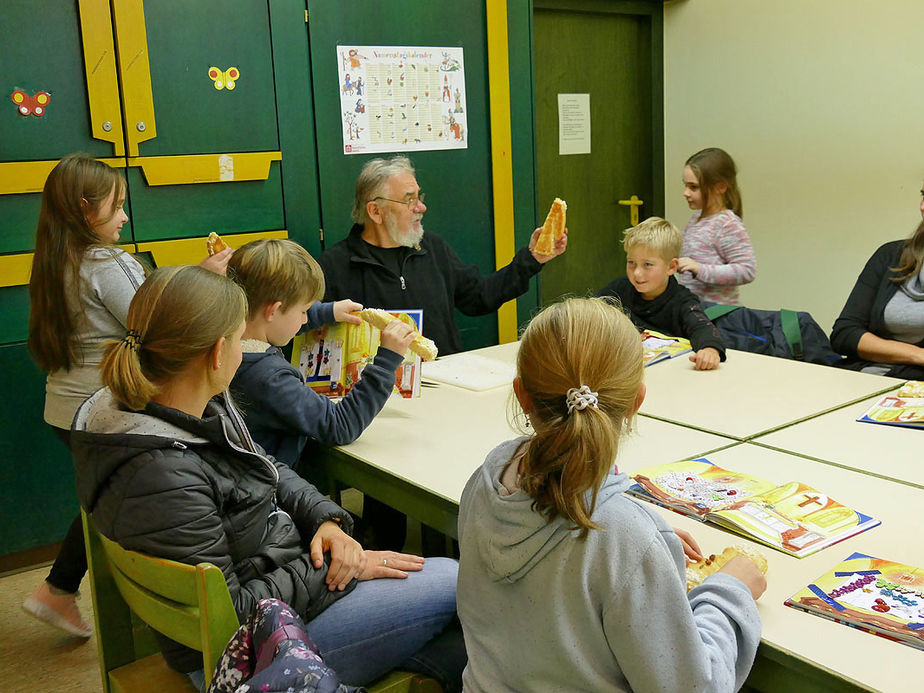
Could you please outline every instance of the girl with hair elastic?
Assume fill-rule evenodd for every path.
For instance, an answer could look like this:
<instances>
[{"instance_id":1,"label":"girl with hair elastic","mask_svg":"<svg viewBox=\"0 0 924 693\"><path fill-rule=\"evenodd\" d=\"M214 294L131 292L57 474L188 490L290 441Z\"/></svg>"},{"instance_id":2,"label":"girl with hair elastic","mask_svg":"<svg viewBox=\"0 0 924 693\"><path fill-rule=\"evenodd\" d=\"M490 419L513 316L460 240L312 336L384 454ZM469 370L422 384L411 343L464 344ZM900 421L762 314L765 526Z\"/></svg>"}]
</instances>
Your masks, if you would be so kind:
<instances>
[{"instance_id":1,"label":"girl with hair elastic","mask_svg":"<svg viewBox=\"0 0 924 693\"><path fill-rule=\"evenodd\" d=\"M687 160L683 172L684 196L690 208L697 211L692 215L683 231L683 245L678 266L678 281L704 301L726 304L739 304L738 286L752 282L756 275L756 260L748 233L742 221L743 209L741 194L737 182L737 167L728 152L718 148L707 148L696 153Z\"/></svg>"},{"instance_id":2,"label":"girl with hair elastic","mask_svg":"<svg viewBox=\"0 0 924 693\"><path fill-rule=\"evenodd\" d=\"M123 225L129 220L123 209L126 183L115 169L86 155L74 154L63 158L49 174L43 189L29 290L31 304L28 339L29 350L47 377L44 418L59 439L69 446L70 427L75 413L82 401L100 387L99 367L105 340L123 337L125 319L132 296L144 280L144 269L127 253L116 246ZM23 604L24 610L76 636L89 637L94 629L81 618L74 598L87 567L81 519L78 515L73 521L47 578Z\"/></svg>"},{"instance_id":3,"label":"girl with hair elastic","mask_svg":"<svg viewBox=\"0 0 924 693\"><path fill-rule=\"evenodd\" d=\"M128 218L123 208L126 186L118 171L88 155L76 153L64 157L52 170L44 185L29 289L31 305L28 339L29 350L42 370L48 372L44 416L57 437L68 446L72 421L79 404L101 387L99 368L106 340L123 338L129 303L146 276L140 264L129 254L115 245ZM81 519L78 515L71 525L46 581L23 603L24 610L76 636L89 637L93 628L81 618L74 598L87 568ZM224 272L232 251L227 249L202 263L214 272Z\"/></svg>"},{"instance_id":4,"label":"girl with hair elastic","mask_svg":"<svg viewBox=\"0 0 924 693\"><path fill-rule=\"evenodd\" d=\"M460 633L450 625L455 613L456 562L446 559L427 559L402 553L365 551L350 535L352 522L349 514L255 444L226 390L241 362L247 303L243 290L230 280L195 266L156 269L136 294L128 313L126 337L108 344L102 366L103 388L86 401L75 416L72 438L79 499L100 532L126 548L190 564L210 561L222 570L239 617L245 620L260 599L270 597L285 601L309 622L308 631L326 660L348 684L362 685L398 665L440 677L450 690L458 690L465 652ZM202 683L202 655L162 638L162 650L169 665Z\"/></svg>"},{"instance_id":5,"label":"girl with hair elastic","mask_svg":"<svg viewBox=\"0 0 924 693\"><path fill-rule=\"evenodd\" d=\"M840 365L849 369L915 380L924 380L924 220L908 238L885 243L873 254L861 272L831 333L832 348L848 357ZM922 184L920 206L921 215L924 219L924 186Z\"/></svg>"},{"instance_id":6,"label":"girl with hair elastic","mask_svg":"<svg viewBox=\"0 0 924 693\"><path fill-rule=\"evenodd\" d=\"M739 556L687 595L684 554L698 558L699 548L688 533L672 530L654 510L623 495L632 482L613 467L620 441L644 398L641 343L632 322L616 307L602 299L570 299L546 308L530 322L521 340L513 392L535 433L499 445L469 480L462 495L459 519L460 562L458 603L469 659L463 678L466 691L601 690L733 691L743 685L760 641L760 621L754 601L764 590L766 582L755 564Z\"/></svg>"}]
</instances>

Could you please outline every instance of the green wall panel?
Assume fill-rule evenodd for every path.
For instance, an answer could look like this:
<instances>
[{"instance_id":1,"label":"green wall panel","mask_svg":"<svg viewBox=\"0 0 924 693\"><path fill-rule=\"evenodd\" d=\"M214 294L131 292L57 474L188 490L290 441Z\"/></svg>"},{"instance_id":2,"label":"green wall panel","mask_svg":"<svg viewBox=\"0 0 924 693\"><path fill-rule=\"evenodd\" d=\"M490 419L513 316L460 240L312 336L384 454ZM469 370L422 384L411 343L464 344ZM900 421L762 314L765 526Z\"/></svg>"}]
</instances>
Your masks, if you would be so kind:
<instances>
[{"instance_id":1,"label":"green wall panel","mask_svg":"<svg viewBox=\"0 0 924 693\"><path fill-rule=\"evenodd\" d=\"M0 555L61 541L70 523L78 511L71 458L67 450L43 421L44 395L44 377L29 357L24 344L0 346L0 389L6 396L0 398L0 490Z\"/></svg>"},{"instance_id":2,"label":"green wall panel","mask_svg":"<svg viewBox=\"0 0 924 693\"><path fill-rule=\"evenodd\" d=\"M281 164L282 170L285 223L290 238L298 242L317 258L321 251L320 231L321 227L317 161L314 139L315 129L307 29L304 19L305 0L270 0L270 7L275 73L277 116L280 146L284 154Z\"/></svg>"},{"instance_id":3,"label":"green wall panel","mask_svg":"<svg viewBox=\"0 0 924 693\"><path fill-rule=\"evenodd\" d=\"M2 39L0 43L0 161L12 161L54 159L73 151L84 151L96 156L112 156L112 145L90 138L89 112L76 1L60 0L54 3L44 3L39 13L33 0L2 0ZM24 89L30 96L41 90L48 92L51 98L43 116L22 116L10 97L15 89Z\"/></svg>"},{"instance_id":4,"label":"green wall panel","mask_svg":"<svg viewBox=\"0 0 924 693\"><path fill-rule=\"evenodd\" d=\"M34 245L36 226L41 204L41 194L6 194L0 196L0 217L3 221L0 225L0 253L12 253L27 252L34 249Z\"/></svg>"},{"instance_id":5,"label":"green wall panel","mask_svg":"<svg viewBox=\"0 0 924 693\"><path fill-rule=\"evenodd\" d=\"M190 2L186 0L159 0L144 5L157 132L157 138L140 143L140 153L146 156L220 152L272 151L279 148L276 126L273 64L267 3L248 0L229 0L219 3ZM207 72L212 65L224 70L233 66L239 68L240 74L233 90L217 90Z\"/></svg>"},{"instance_id":6,"label":"green wall panel","mask_svg":"<svg viewBox=\"0 0 924 693\"><path fill-rule=\"evenodd\" d=\"M12 342L25 341L28 335L28 323L30 304L28 286L0 287L0 344L7 344ZM12 390L2 390L4 394L15 392Z\"/></svg>"},{"instance_id":7,"label":"green wall panel","mask_svg":"<svg viewBox=\"0 0 924 693\"><path fill-rule=\"evenodd\" d=\"M128 173L129 196L134 237L136 241L144 241L207 236L209 232L228 233L280 229L284 227L281 181L279 162L272 162L269 178L265 181L252 181L148 187L139 168L129 168Z\"/></svg>"},{"instance_id":8,"label":"green wall panel","mask_svg":"<svg viewBox=\"0 0 924 693\"><path fill-rule=\"evenodd\" d=\"M322 221L328 246L344 238L351 227L350 213L356 176L369 155L343 155L336 45L462 46L464 50L468 136L468 148L462 150L413 152L411 157L417 169L417 181L428 196L424 227L442 235L464 260L490 272L494 265L494 241L489 128L485 7L483 3L435 3L422 0L397 0L386 3L370 3L359 0L336 2L309 2L309 26L320 176ZM497 343L496 315L473 318L456 314L465 349Z\"/></svg>"}]
</instances>

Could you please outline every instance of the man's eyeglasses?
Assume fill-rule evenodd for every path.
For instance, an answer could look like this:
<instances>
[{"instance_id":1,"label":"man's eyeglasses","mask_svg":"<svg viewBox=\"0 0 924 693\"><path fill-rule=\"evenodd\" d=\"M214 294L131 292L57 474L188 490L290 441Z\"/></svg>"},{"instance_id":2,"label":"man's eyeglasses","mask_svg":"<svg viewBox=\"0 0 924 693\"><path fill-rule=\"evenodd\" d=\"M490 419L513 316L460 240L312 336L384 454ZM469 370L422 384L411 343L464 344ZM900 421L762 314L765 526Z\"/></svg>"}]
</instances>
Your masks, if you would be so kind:
<instances>
[{"instance_id":1,"label":"man's eyeglasses","mask_svg":"<svg viewBox=\"0 0 924 693\"><path fill-rule=\"evenodd\" d=\"M403 200L396 200L379 196L372 200L383 200L406 206L408 209L412 209L416 207L418 203L424 204L426 193L420 192L418 196Z\"/></svg>"}]
</instances>

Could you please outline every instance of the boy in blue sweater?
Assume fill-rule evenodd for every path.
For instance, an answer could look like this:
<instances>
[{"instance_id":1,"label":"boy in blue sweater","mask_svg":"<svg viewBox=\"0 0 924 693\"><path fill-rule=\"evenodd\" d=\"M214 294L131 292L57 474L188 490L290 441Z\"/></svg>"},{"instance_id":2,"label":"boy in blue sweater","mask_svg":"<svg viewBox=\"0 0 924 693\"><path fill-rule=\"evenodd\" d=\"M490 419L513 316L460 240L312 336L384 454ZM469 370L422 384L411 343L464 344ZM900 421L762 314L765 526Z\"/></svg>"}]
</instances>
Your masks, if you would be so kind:
<instances>
[{"instance_id":1,"label":"boy in blue sweater","mask_svg":"<svg viewBox=\"0 0 924 693\"><path fill-rule=\"evenodd\" d=\"M415 334L412 328L397 319L381 332L381 344L373 362L363 370L361 379L338 404L305 386L302 374L283 357L280 347L286 344L308 323L308 330L334 322L360 323L360 318L351 314L363 307L350 299L318 304L326 289L321 267L304 248L289 240L265 239L246 244L235 252L229 263L228 274L244 288L249 302L249 311L243 336L243 360L231 384L231 391L245 415L253 438L277 460L291 467L296 465L309 437L328 445L345 445L355 440L383 407L395 385L395 373Z\"/></svg>"}]
</instances>

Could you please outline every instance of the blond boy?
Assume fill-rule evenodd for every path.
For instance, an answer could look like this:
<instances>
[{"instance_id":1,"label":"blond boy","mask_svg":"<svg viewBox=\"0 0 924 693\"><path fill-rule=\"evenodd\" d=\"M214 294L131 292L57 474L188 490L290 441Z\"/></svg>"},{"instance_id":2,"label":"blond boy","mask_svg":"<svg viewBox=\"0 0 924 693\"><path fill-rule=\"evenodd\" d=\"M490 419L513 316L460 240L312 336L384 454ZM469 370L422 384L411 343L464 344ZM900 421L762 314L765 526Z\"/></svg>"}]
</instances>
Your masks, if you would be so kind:
<instances>
[{"instance_id":1,"label":"blond boy","mask_svg":"<svg viewBox=\"0 0 924 693\"><path fill-rule=\"evenodd\" d=\"M383 407L394 386L396 371L415 334L414 330L401 321L393 321L381 333L381 345L372 363L363 370L362 378L341 402L335 403L305 386L301 373L284 358L279 347L286 345L308 321L310 328L334 322L360 322L353 312L362 309L361 305L349 299L328 303L318 303L325 290L324 276L319 265L304 248L289 240L271 239L252 242L236 250L229 263L228 274L245 289L250 307L242 340L243 360L231 384L231 390L245 415L253 438L280 462L294 468L309 437L324 444L341 445L354 441Z\"/></svg>"},{"instance_id":2,"label":"blond boy","mask_svg":"<svg viewBox=\"0 0 924 693\"><path fill-rule=\"evenodd\" d=\"M634 324L640 329L651 329L670 335L689 339L694 351L689 357L697 370L714 370L725 357L725 347L719 331L705 315L697 297L679 284L674 276L682 246L682 234L672 223L657 217L651 217L624 233L624 248L627 255L626 276L617 278L596 294L617 297L628 312Z\"/></svg>"}]
</instances>

